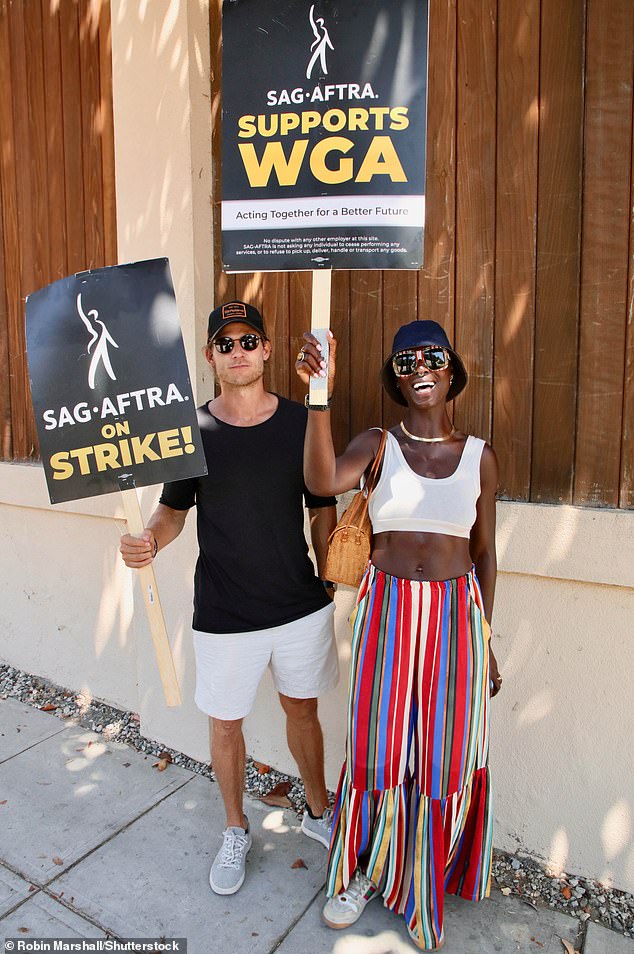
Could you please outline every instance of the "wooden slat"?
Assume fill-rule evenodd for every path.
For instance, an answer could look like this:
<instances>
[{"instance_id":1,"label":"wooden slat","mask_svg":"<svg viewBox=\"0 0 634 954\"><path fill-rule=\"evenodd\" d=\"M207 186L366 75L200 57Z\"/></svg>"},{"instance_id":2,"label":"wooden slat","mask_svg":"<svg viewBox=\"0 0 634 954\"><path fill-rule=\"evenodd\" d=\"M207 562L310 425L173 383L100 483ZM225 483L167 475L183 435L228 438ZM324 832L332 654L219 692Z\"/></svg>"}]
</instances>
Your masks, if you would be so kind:
<instances>
[{"instance_id":1,"label":"wooden slat","mask_svg":"<svg viewBox=\"0 0 634 954\"><path fill-rule=\"evenodd\" d=\"M394 335L398 328L418 318L418 290L417 283L418 273L413 271L383 271L383 355L387 356L391 351ZM383 405L383 426L388 428L396 424L402 417L403 409L401 405L397 405L383 389L382 393ZM381 388L380 381L376 386Z\"/></svg>"},{"instance_id":2,"label":"wooden slat","mask_svg":"<svg viewBox=\"0 0 634 954\"><path fill-rule=\"evenodd\" d=\"M630 207L632 211L630 221L628 300L626 314L626 344L624 378L622 442L621 447L621 464L620 507L634 509L634 129L633 127L631 150L631 188Z\"/></svg>"},{"instance_id":3,"label":"wooden slat","mask_svg":"<svg viewBox=\"0 0 634 954\"><path fill-rule=\"evenodd\" d=\"M236 299L253 305L261 311L262 309L262 281L263 273L249 273L239 274L235 276L235 295Z\"/></svg>"},{"instance_id":4,"label":"wooden slat","mask_svg":"<svg viewBox=\"0 0 634 954\"><path fill-rule=\"evenodd\" d=\"M630 173L631 167L634 10L631 0L612 0L608 5L592 0L588 4L587 37L586 117L582 273L579 360L579 384L574 493L574 503L598 506L617 506L619 501L623 375L629 248Z\"/></svg>"},{"instance_id":5,"label":"wooden slat","mask_svg":"<svg viewBox=\"0 0 634 954\"><path fill-rule=\"evenodd\" d=\"M296 272L288 274L289 292L289 338L287 348L287 358L289 370L289 379L290 387L288 396L295 400L303 402L306 391L305 387L295 373L294 366L297 353L304 342L303 333L311 328L312 283L312 272Z\"/></svg>"},{"instance_id":6,"label":"wooden slat","mask_svg":"<svg viewBox=\"0 0 634 954\"><path fill-rule=\"evenodd\" d=\"M455 421L462 430L490 440L492 395L495 226L496 50L496 1L492 0L459 0L458 16L457 99L458 103L457 154L456 318L455 349L463 356L470 380L469 385L455 403Z\"/></svg>"},{"instance_id":7,"label":"wooden slat","mask_svg":"<svg viewBox=\"0 0 634 954\"><path fill-rule=\"evenodd\" d=\"M0 172L0 459L10 459L12 451L11 430L11 399L9 375L9 355L7 293L4 265L5 249L3 219L1 212L3 207L2 184L2 176ZM0 20L4 16L0 8ZM2 31L0 26L0 37ZM0 56L2 51L0 46Z\"/></svg>"},{"instance_id":8,"label":"wooden slat","mask_svg":"<svg viewBox=\"0 0 634 954\"><path fill-rule=\"evenodd\" d=\"M79 19L78 0L65 0L60 6L60 37L64 139L65 198L68 241L68 270L75 273L86 268L86 256L83 151L84 132L82 124L81 81L79 39Z\"/></svg>"},{"instance_id":9,"label":"wooden slat","mask_svg":"<svg viewBox=\"0 0 634 954\"><path fill-rule=\"evenodd\" d=\"M64 137L61 80L60 34L59 11L51 8L50 0L41 0L43 36L43 60L45 77L46 131L47 164L49 169L48 180L48 202L49 236L54 234L55 240L49 243L49 280L55 280L68 275L64 161Z\"/></svg>"},{"instance_id":10,"label":"wooden slat","mask_svg":"<svg viewBox=\"0 0 634 954\"><path fill-rule=\"evenodd\" d=\"M10 346L14 367L13 371L16 395L11 404L25 418L26 441L20 455L27 458L35 456L39 450L31 398L26 349L26 334L23 302L28 293L48 283L50 272L50 237L48 207L48 168L46 139L45 77L43 67L43 33L40 3L24 4L23 11L24 19L22 24L26 73L27 139L25 143L28 166L20 171L19 178L23 184L17 192L23 196L22 204L25 214L25 223L30 220L30 231L22 232L21 241L31 245L30 270L22 272L21 304L19 322L11 336ZM29 201L23 201L29 191ZM23 265L28 260L25 255Z\"/></svg>"},{"instance_id":11,"label":"wooden slat","mask_svg":"<svg viewBox=\"0 0 634 954\"><path fill-rule=\"evenodd\" d=\"M23 173L29 167L31 147L28 112L29 90L27 75L26 30L23 5L12 6L9 21L9 30L12 98L13 102L13 152L15 167L15 192L17 219L16 243L19 247L19 274L11 276L8 331L9 343L9 370L11 383L13 454L18 459L26 459L32 454L34 447L24 329L24 291L36 288L35 265L37 254L37 241L30 240L36 233L33 209L33 182Z\"/></svg>"},{"instance_id":12,"label":"wooden slat","mask_svg":"<svg viewBox=\"0 0 634 954\"><path fill-rule=\"evenodd\" d=\"M428 80L426 180L426 213L424 247L424 266L419 275L418 318L435 320L444 327L453 342L454 331L455 285L456 148L456 0L430 0L429 13L430 18Z\"/></svg>"},{"instance_id":13,"label":"wooden slat","mask_svg":"<svg viewBox=\"0 0 634 954\"><path fill-rule=\"evenodd\" d=\"M29 144L28 111L24 108L28 102L27 71L25 43L24 5L12 6L8 22L9 33L8 43L10 70L9 78L13 108L10 122L13 134L11 149L14 167L16 208L18 228L15 238L21 248L20 263L20 273L13 291L17 290L21 295L23 285L32 283L34 243L21 240L21 236L30 235L33 227L32 204L32 186L20 172L29 165Z\"/></svg>"},{"instance_id":14,"label":"wooden slat","mask_svg":"<svg viewBox=\"0 0 634 954\"><path fill-rule=\"evenodd\" d=\"M20 284L20 253L15 174L15 148L11 107L12 95L10 43L9 39L8 0L0 0L0 260L0 321L2 325L0 333L0 376L2 380L0 387L2 434L2 455L6 459L13 455L11 408L11 372L9 336L11 326L16 321L14 313L19 305L19 299L13 292Z\"/></svg>"},{"instance_id":15,"label":"wooden slat","mask_svg":"<svg viewBox=\"0 0 634 954\"><path fill-rule=\"evenodd\" d=\"M498 78L496 226L495 287L495 334L493 444L501 462L499 492L503 498L529 500L533 381L533 350L535 307L535 275L536 253L539 66L539 0L526 0L521 5L514 0L498 0Z\"/></svg>"},{"instance_id":16,"label":"wooden slat","mask_svg":"<svg viewBox=\"0 0 634 954\"><path fill-rule=\"evenodd\" d=\"M342 453L350 439L350 415L351 393L350 368L351 357L350 346L350 271L334 271L332 278L332 294L330 326L337 339L338 348L337 365L336 396L333 403L332 420L333 441L337 453Z\"/></svg>"},{"instance_id":17,"label":"wooden slat","mask_svg":"<svg viewBox=\"0 0 634 954\"><path fill-rule=\"evenodd\" d=\"M383 359L383 293L382 272L374 270L350 272L350 368L349 373L351 401L350 414L350 433L352 437L368 428L381 425L383 401L382 390L379 374Z\"/></svg>"},{"instance_id":18,"label":"wooden slat","mask_svg":"<svg viewBox=\"0 0 634 954\"><path fill-rule=\"evenodd\" d=\"M50 273L50 253L48 180L49 172L46 139L47 120L45 102L45 79L43 67L43 43L42 14L39 2L23 5L26 18L24 32L27 86L26 92L28 107L28 151L30 172L27 183L31 196L32 230L27 238L32 247L33 260L32 264L33 272L28 278L29 283L22 289L27 293L40 288L48 282Z\"/></svg>"},{"instance_id":19,"label":"wooden slat","mask_svg":"<svg viewBox=\"0 0 634 954\"><path fill-rule=\"evenodd\" d=\"M282 273L265 273L262 277L262 312L266 329L272 343L272 352L265 380L269 389L283 396L289 393L291 371L288 358L287 347L289 332L288 277Z\"/></svg>"},{"instance_id":20,"label":"wooden slat","mask_svg":"<svg viewBox=\"0 0 634 954\"><path fill-rule=\"evenodd\" d=\"M577 376L577 343L581 225L585 5L577 0L542 0L538 190L538 215L536 297L535 370L531 477L531 501L571 503L572 493Z\"/></svg>"},{"instance_id":21,"label":"wooden slat","mask_svg":"<svg viewBox=\"0 0 634 954\"><path fill-rule=\"evenodd\" d=\"M81 91L81 107L83 138L82 163L84 194L84 228L86 248L85 268L100 268L104 263L103 206L100 112L100 77L98 29L99 21L98 0L79 0L80 41L79 52Z\"/></svg>"},{"instance_id":22,"label":"wooden slat","mask_svg":"<svg viewBox=\"0 0 634 954\"><path fill-rule=\"evenodd\" d=\"M99 73L100 79L99 124L101 131L101 141L103 212L104 265L114 265L118 262L117 245L115 172L114 133L114 124L112 94L112 54L110 0L101 0L99 16Z\"/></svg>"}]
</instances>

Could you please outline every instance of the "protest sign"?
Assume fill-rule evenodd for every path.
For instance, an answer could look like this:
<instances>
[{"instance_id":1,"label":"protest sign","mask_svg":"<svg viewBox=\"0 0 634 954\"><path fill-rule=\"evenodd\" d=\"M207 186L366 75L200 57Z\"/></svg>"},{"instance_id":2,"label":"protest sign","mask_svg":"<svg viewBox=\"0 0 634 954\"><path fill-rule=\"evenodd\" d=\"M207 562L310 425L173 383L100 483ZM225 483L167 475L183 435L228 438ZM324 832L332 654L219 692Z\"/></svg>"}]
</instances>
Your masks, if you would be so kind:
<instances>
[{"instance_id":1,"label":"protest sign","mask_svg":"<svg viewBox=\"0 0 634 954\"><path fill-rule=\"evenodd\" d=\"M226 272L377 268L418 269L423 261L428 10L426 0L288 0L233 0L223 3L222 228L223 267Z\"/></svg>"},{"instance_id":2,"label":"protest sign","mask_svg":"<svg viewBox=\"0 0 634 954\"><path fill-rule=\"evenodd\" d=\"M207 473L168 262L158 259L94 270L62 279L27 297L26 307L28 360L34 410L42 461L52 504L121 490L121 478L126 477L125 486L144 486Z\"/></svg>"},{"instance_id":3,"label":"protest sign","mask_svg":"<svg viewBox=\"0 0 634 954\"><path fill-rule=\"evenodd\" d=\"M41 455L52 504L121 490L129 533L140 535L144 528L136 487L207 474L168 262L165 258L87 271L62 279L26 298L26 337L31 389ZM181 698L152 564L138 570L166 702L170 706L180 704Z\"/></svg>"}]
</instances>

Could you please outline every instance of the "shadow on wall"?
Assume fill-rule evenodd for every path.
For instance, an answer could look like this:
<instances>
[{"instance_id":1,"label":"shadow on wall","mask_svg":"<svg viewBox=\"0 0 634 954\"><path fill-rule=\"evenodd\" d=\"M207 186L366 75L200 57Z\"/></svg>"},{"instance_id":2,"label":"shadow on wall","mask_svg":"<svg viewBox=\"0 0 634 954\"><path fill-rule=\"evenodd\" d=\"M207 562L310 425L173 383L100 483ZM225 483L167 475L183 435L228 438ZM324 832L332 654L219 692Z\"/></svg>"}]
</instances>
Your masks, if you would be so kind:
<instances>
[{"instance_id":1,"label":"shadow on wall","mask_svg":"<svg viewBox=\"0 0 634 954\"><path fill-rule=\"evenodd\" d=\"M45 504L44 473L38 468L28 468L29 483L36 476L41 487L42 507L2 506L0 541L3 557L0 578L0 627L2 631L2 656L10 664L82 693L88 700L94 696L131 711L139 711L139 655L149 657L148 665L157 671L141 593L135 583L135 572L124 567L119 551L119 538L126 528L125 521L70 512L72 506L55 508ZM193 548L187 533L182 553L175 547L157 575L176 667L182 683L190 636ZM158 496L158 488L149 488L148 498ZM154 505L153 499L145 511L147 517Z\"/></svg>"},{"instance_id":2,"label":"shadow on wall","mask_svg":"<svg viewBox=\"0 0 634 954\"><path fill-rule=\"evenodd\" d=\"M631 621L634 616L634 589L626 583L629 542L622 546L620 537L631 533L631 514L589 512L578 508L507 504L500 506L500 574L495 616L495 649L505 676L504 691L493 704L492 760L496 774L498 831L506 843L499 846L543 856L555 871L576 871L631 891L634 886L633 784L628 755L634 724L631 702L631 674L634 657L631 641ZM614 585L619 576L625 583Z\"/></svg>"}]
</instances>

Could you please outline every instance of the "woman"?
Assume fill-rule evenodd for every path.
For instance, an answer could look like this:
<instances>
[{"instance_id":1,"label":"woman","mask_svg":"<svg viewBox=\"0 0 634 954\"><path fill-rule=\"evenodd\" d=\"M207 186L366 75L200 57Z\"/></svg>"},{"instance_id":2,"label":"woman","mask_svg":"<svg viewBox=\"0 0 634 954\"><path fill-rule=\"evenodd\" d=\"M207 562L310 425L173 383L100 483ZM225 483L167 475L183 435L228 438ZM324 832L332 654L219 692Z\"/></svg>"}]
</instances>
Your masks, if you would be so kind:
<instances>
[{"instance_id":1,"label":"woman","mask_svg":"<svg viewBox=\"0 0 634 954\"><path fill-rule=\"evenodd\" d=\"M381 894L387 907L405 916L410 935L422 950L437 950L443 943L443 899L445 891L476 901L489 894L492 844L492 811L488 770L488 697L498 692L502 681L489 643L496 575L495 498L498 470L494 452L483 440L460 433L451 423L446 406L467 385L467 372L440 325L431 321L415 321L399 329L381 374L388 395L405 409L401 422L388 433L379 479L370 499L369 512L373 527L373 548L351 619L353 633L346 757L339 784L331 839L324 920L331 928L345 928L357 920L370 899ZM305 481L312 492L322 495L340 494L358 485L376 455L382 431L376 427L355 437L340 458L334 455L328 409L310 411L305 446ZM327 374L317 340L309 333L295 366L302 380ZM330 337L329 395L334 387L336 342Z\"/></svg>"}]
</instances>

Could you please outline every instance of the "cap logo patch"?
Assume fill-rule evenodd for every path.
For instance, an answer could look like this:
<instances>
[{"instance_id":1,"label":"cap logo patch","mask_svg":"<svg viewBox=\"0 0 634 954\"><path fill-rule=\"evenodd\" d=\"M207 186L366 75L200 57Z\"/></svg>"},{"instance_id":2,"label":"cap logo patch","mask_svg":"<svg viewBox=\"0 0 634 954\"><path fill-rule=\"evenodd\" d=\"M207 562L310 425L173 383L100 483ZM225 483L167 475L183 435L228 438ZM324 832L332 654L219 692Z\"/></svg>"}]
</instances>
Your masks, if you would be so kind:
<instances>
[{"instance_id":1,"label":"cap logo patch","mask_svg":"<svg viewBox=\"0 0 634 954\"><path fill-rule=\"evenodd\" d=\"M246 318L247 316L246 306L242 303L238 302L232 302L222 306L222 316L223 320L235 320L241 318Z\"/></svg>"}]
</instances>

